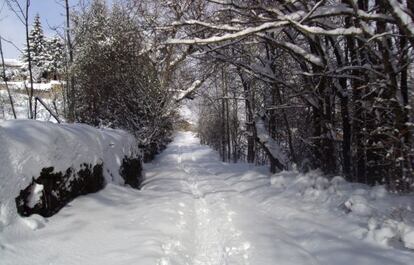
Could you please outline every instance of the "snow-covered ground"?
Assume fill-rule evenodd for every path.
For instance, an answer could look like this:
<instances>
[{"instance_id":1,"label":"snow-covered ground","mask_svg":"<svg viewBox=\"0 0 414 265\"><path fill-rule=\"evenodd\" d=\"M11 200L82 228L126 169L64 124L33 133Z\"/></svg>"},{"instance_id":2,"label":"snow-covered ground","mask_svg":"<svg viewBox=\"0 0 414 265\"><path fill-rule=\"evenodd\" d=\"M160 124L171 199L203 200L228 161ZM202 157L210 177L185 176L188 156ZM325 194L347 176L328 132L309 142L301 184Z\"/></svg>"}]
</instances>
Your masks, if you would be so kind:
<instances>
[{"instance_id":1,"label":"snow-covered ground","mask_svg":"<svg viewBox=\"0 0 414 265\"><path fill-rule=\"evenodd\" d=\"M39 91L47 91L51 90L53 86L63 86L65 82L63 81L51 80L50 82L44 83L33 83L33 86L34 90ZM30 84L28 81L22 82L24 81L10 81L8 82L7 82L10 89L13 90L24 90L27 88L25 87L30 88ZM0 85L5 85L5 82L0 82Z\"/></svg>"},{"instance_id":2,"label":"snow-covered ground","mask_svg":"<svg viewBox=\"0 0 414 265\"><path fill-rule=\"evenodd\" d=\"M19 67L23 66L23 61L22 63L19 59L5 58L4 61L5 65L10 67Z\"/></svg>"},{"instance_id":3,"label":"snow-covered ground","mask_svg":"<svg viewBox=\"0 0 414 265\"><path fill-rule=\"evenodd\" d=\"M198 144L198 140L190 133L178 133L173 143L152 163L145 166L147 179L141 191L109 184L103 191L76 199L52 218L29 217L6 227L0 234L0 250L1 264L60 264L78 264L202 265L268 265L272 264L287 265L315 264L328 265L371 265L413 265L414 251L404 247L404 243L394 230L396 238L387 243L376 239L374 235L385 223L380 218L404 219L412 213L413 197L399 197L388 194L381 188L371 189L364 186L345 183L339 178L329 181L319 178L316 172L304 175L293 172L286 172L272 176L268 175L265 169L243 164L228 164L220 162L217 154L209 148ZM391 204L399 208L399 217L392 214ZM32 219L41 224L35 231L30 224ZM410 222L399 222L409 228Z\"/></svg>"},{"instance_id":4,"label":"snow-covered ground","mask_svg":"<svg viewBox=\"0 0 414 265\"><path fill-rule=\"evenodd\" d=\"M28 97L25 93L21 93L11 88L11 93L13 100L17 118L20 119L27 119L29 115L28 112L29 108L28 104ZM0 122L3 120L9 120L14 119L8 95L5 89L0 91ZM56 113L56 110L52 102L55 101L56 107L61 120L65 120L62 116L63 112L63 102L61 93L56 93L55 98L52 97L48 98L41 98L53 112ZM52 115L39 103L37 107L37 114L36 118L39 120L46 121L56 122ZM45 87L42 92L49 91L52 85L50 82L46 84L37 84ZM21 84L23 82L15 82ZM12 88L14 86L9 86Z\"/></svg>"}]
</instances>

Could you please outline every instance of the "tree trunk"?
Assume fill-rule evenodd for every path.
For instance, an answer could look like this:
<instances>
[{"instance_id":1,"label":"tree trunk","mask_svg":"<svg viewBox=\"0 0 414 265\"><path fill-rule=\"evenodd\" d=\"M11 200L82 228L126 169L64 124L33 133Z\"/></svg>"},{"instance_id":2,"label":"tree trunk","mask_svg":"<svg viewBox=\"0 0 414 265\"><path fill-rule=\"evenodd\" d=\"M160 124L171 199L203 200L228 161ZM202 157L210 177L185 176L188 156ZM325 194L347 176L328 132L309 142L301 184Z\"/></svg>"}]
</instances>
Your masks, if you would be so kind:
<instances>
[{"instance_id":1,"label":"tree trunk","mask_svg":"<svg viewBox=\"0 0 414 265\"><path fill-rule=\"evenodd\" d=\"M66 41L68 54L69 54L67 70L68 71L67 90L66 96L68 97L68 119L71 123L75 121L75 84L74 86L75 79L73 75L71 67L72 67L73 61L73 49L71 40L70 29L70 9L68 0L65 0L66 22Z\"/></svg>"},{"instance_id":2,"label":"tree trunk","mask_svg":"<svg viewBox=\"0 0 414 265\"><path fill-rule=\"evenodd\" d=\"M34 90L33 83L32 62L29 38L29 13L30 1L26 0L25 17L24 15L25 21L25 30L26 38L27 52L28 66L30 83L29 100L29 117L30 119L34 119L33 110L33 100Z\"/></svg>"},{"instance_id":3,"label":"tree trunk","mask_svg":"<svg viewBox=\"0 0 414 265\"><path fill-rule=\"evenodd\" d=\"M238 69L238 73L243 87L245 100L246 120L247 142L247 162L250 163L254 163L256 155L255 150L255 137L256 139L254 127L253 106L252 108L253 101L252 103L253 98L250 84L248 82L244 77L243 74L240 69Z\"/></svg>"},{"instance_id":4,"label":"tree trunk","mask_svg":"<svg viewBox=\"0 0 414 265\"><path fill-rule=\"evenodd\" d=\"M223 76L222 74L223 82L223 95L224 99L225 119L225 123L226 127L225 129L226 133L227 151L227 161L230 162L231 160L231 152L232 150L231 145L231 141L230 122L230 117L228 91L227 75L225 73L223 67Z\"/></svg>"},{"instance_id":5,"label":"tree trunk","mask_svg":"<svg viewBox=\"0 0 414 265\"><path fill-rule=\"evenodd\" d=\"M17 118L15 110L13 101L7 81L6 72L6 71L4 59L2 45L2 38L0 35L0 51L2 63L3 77L8 95L11 106L11 107L13 114L15 120Z\"/></svg>"},{"instance_id":6,"label":"tree trunk","mask_svg":"<svg viewBox=\"0 0 414 265\"><path fill-rule=\"evenodd\" d=\"M353 180L351 178L351 134L352 136L351 127L349 113L349 100L348 95L345 95L340 97L341 111L342 125L343 135L342 145L343 167L343 173L347 180L349 181Z\"/></svg>"}]
</instances>

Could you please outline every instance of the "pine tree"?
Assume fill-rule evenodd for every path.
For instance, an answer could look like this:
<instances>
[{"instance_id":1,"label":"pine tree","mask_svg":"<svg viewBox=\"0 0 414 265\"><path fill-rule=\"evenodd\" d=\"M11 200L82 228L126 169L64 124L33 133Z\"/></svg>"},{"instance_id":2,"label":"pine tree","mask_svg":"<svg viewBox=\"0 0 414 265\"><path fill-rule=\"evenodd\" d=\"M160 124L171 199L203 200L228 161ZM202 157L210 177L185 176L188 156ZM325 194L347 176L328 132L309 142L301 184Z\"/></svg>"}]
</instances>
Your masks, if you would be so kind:
<instances>
[{"instance_id":1,"label":"pine tree","mask_svg":"<svg viewBox=\"0 0 414 265\"><path fill-rule=\"evenodd\" d=\"M45 56L46 58L44 67L45 71L51 75L55 80L59 74L63 71L65 54L64 56L64 46L60 39L56 37L51 38L46 40L46 44Z\"/></svg>"},{"instance_id":2,"label":"pine tree","mask_svg":"<svg viewBox=\"0 0 414 265\"><path fill-rule=\"evenodd\" d=\"M45 69L44 70L47 55L46 54L46 43L42 27L40 20L40 16L37 14L34 20L32 29L29 35L29 43L34 74L35 79L39 79L44 73ZM22 60L27 64L28 63L27 52L28 47L25 47Z\"/></svg>"}]
</instances>

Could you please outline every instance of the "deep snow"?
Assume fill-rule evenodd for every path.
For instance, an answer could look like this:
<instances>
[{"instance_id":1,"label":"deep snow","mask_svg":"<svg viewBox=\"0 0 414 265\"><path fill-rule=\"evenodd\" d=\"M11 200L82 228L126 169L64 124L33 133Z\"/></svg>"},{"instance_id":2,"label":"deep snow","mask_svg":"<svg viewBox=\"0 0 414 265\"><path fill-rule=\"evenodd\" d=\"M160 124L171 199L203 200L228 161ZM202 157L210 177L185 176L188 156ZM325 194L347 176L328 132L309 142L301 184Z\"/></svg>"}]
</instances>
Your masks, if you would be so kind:
<instances>
[{"instance_id":1,"label":"deep snow","mask_svg":"<svg viewBox=\"0 0 414 265\"><path fill-rule=\"evenodd\" d=\"M38 177L42 168L54 167L54 172L65 172L69 167L77 172L84 163L95 165L103 162L104 166L103 174L107 182L112 182L116 184L123 184L125 180L118 174L123 158L138 155L140 151L133 136L125 131L106 128L99 129L83 124L60 124L31 120L12 120L0 122L0 234L3 227L15 221L16 215L15 197L19 196L19 192L29 186L33 177ZM40 194L43 189L43 185L35 185L34 194ZM29 204L35 205L39 197L34 195Z\"/></svg>"},{"instance_id":2,"label":"deep snow","mask_svg":"<svg viewBox=\"0 0 414 265\"><path fill-rule=\"evenodd\" d=\"M397 197L388 194L379 188L372 190L364 186L352 186L339 178L329 181L323 179L315 172L304 176L295 172L285 172L272 176L268 175L265 169L243 164L230 165L220 162L217 154L209 148L198 144L198 139L188 132L177 134L173 143L152 163L145 166L147 178L142 191L110 184L103 191L78 198L52 218L44 219L37 216L22 218L17 222L6 227L0 234L0 250L1 264L57 264L61 265L78 264L203 265L265 265L269 264L292 265L310 264L343 265L356 264L370 265L413 264L414 252L404 247L401 242L380 243L369 235L383 224L380 217L392 216L387 203L397 204L409 213L412 206L412 197ZM373 227L368 223L378 221ZM370 207L369 213L363 207ZM364 205L358 210L357 204ZM353 197L353 202L345 203ZM379 213L378 209L388 210Z\"/></svg>"},{"instance_id":3,"label":"deep snow","mask_svg":"<svg viewBox=\"0 0 414 265\"><path fill-rule=\"evenodd\" d=\"M11 91L12 96L16 113L17 119L27 119L29 107L28 106L28 97L26 94L18 93ZM13 114L9 100L8 95L6 90L0 90L0 123L4 120L14 120ZM38 102L37 110L36 119L43 121L57 122L53 116L44 108L45 107ZM57 95L55 102L59 113L61 116L63 109L63 102L61 98L61 95ZM42 98L43 102L47 104L48 108L56 112L55 107L54 109L53 104L54 98ZM60 116L60 121L64 120L64 118Z\"/></svg>"}]
</instances>

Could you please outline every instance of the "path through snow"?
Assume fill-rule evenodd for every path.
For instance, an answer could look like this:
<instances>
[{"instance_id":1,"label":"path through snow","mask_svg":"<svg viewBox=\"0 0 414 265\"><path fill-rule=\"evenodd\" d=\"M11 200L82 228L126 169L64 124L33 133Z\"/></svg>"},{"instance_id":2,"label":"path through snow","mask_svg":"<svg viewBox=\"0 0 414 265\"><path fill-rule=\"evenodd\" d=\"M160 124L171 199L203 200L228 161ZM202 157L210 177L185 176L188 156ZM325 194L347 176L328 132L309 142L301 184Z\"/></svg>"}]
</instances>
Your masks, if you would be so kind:
<instances>
[{"instance_id":1,"label":"path through snow","mask_svg":"<svg viewBox=\"0 0 414 265\"><path fill-rule=\"evenodd\" d=\"M313 265L354 264L397 265L412 264L414 253L401 249L382 246L359 239L360 225L354 220L349 218L341 211L334 212L311 203L303 204L285 196L279 196L277 189L271 187L269 176L259 168L241 164L231 165L220 162L216 153L209 148L198 144L198 140L190 133L178 133L174 141L153 163L146 165L146 181L142 192L110 184L101 192L76 199L55 216L46 220L39 218L19 219L19 223L7 227L0 234L0 264L60 264L94 264L185 265ZM45 226L31 226L33 230L26 223L39 222Z\"/></svg>"}]
</instances>

